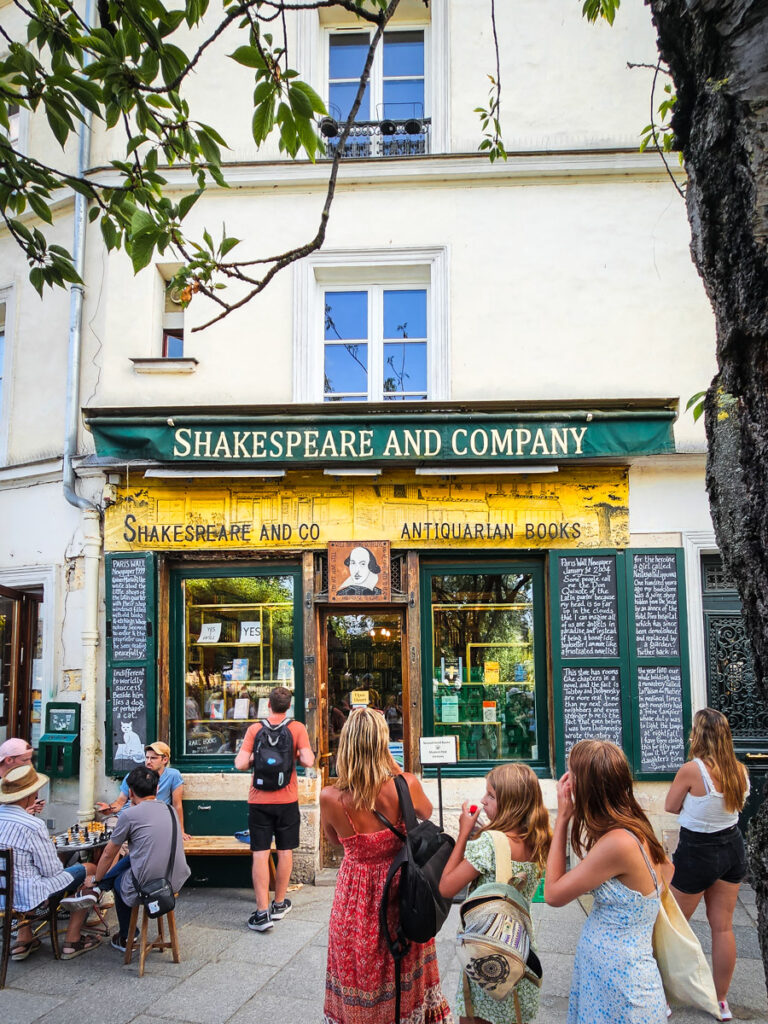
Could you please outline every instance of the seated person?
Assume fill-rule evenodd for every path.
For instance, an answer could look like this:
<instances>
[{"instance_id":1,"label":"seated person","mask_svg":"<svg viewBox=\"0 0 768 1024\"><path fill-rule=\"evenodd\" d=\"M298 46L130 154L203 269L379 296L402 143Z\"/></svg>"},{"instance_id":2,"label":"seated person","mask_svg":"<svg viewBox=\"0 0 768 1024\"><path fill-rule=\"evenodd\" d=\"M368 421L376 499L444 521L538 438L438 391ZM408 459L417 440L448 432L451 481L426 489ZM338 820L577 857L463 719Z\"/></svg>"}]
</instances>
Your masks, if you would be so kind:
<instances>
[{"instance_id":1,"label":"seated person","mask_svg":"<svg viewBox=\"0 0 768 1024\"><path fill-rule=\"evenodd\" d=\"M170 749L168 745L160 740L144 747L145 759L145 766L158 774L159 780L157 791L157 799L173 807L176 811L184 840L190 836L184 831L183 796L184 786L182 774L176 769L169 767ZM128 774L121 783L119 796L111 803L100 802L95 806L103 814L119 814L129 800Z\"/></svg>"},{"instance_id":2,"label":"seated person","mask_svg":"<svg viewBox=\"0 0 768 1024\"><path fill-rule=\"evenodd\" d=\"M0 780L14 768L23 766L31 765L35 752L33 747L25 740L18 738L9 738L0 745ZM34 804L27 808L29 814L40 814L45 806L45 800L38 799Z\"/></svg>"},{"instance_id":3,"label":"seated person","mask_svg":"<svg viewBox=\"0 0 768 1024\"><path fill-rule=\"evenodd\" d=\"M13 769L0 781L0 846L13 850L14 910L32 911L52 900L58 901L65 893L74 891L86 877L86 867L80 863L64 870L43 822L27 812L37 799L38 791L48 783L48 777L38 773L30 763ZM61 959L71 959L96 947L100 940L95 936L80 934L88 910L95 902L95 897L83 896L68 901L72 911L61 951ZM11 950L11 960L23 961L40 947L40 940L34 937L29 924L19 925L16 941Z\"/></svg>"},{"instance_id":4,"label":"seated person","mask_svg":"<svg viewBox=\"0 0 768 1024\"><path fill-rule=\"evenodd\" d=\"M111 838L97 866L93 882L82 889L81 898L90 898L95 902L103 889L113 888L119 929L111 938L111 947L125 952L130 923L131 909L139 903L136 882L140 886L146 885L149 881L166 876L173 833L171 815L175 813L157 799L159 777L157 772L146 767L136 767L127 776L130 804L119 817ZM174 891L178 892L191 873L184 855L182 833L177 828L175 855L169 879ZM111 867L123 843L127 843L128 856L121 858Z\"/></svg>"}]
</instances>

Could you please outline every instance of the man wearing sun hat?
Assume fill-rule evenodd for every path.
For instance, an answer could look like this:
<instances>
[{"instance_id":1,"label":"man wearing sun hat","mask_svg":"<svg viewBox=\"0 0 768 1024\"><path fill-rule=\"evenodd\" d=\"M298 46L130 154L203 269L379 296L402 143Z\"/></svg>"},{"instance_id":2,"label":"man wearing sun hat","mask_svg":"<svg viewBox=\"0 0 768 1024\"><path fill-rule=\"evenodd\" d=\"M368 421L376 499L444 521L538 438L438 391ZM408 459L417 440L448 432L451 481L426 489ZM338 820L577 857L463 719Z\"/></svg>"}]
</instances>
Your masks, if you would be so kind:
<instances>
[{"instance_id":1,"label":"man wearing sun hat","mask_svg":"<svg viewBox=\"0 0 768 1024\"><path fill-rule=\"evenodd\" d=\"M0 780L14 768L31 764L34 754L34 748L25 740L18 738L9 738L0 745ZM35 814L40 814L45 806L45 800L38 800L28 808L28 813Z\"/></svg>"},{"instance_id":2,"label":"man wearing sun hat","mask_svg":"<svg viewBox=\"0 0 768 1024\"><path fill-rule=\"evenodd\" d=\"M13 850L14 909L22 911L32 910L52 899L59 900L65 893L73 891L86 878L86 868L81 863L63 870L43 822L27 812L37 799L38 791L49 782L48 777L36 771L31 764L12 768L0 781L0 847ZM89 907L93 905L92 897L71 903L72 912L61 952L62 959L70 959L88 951L99 944L99 937L80 934ZM24 960L41 945L28 924L19 926L17 939L11 951L11 960ZM0 908L4 902L0 896Z\"/></svg>"},{"instance_id":3,"label":"man wearing sun hat","mask_svg":"<svg viewBox=\"0 0 768 1024\"><path fill-rule=\"evenodd\" d=\"M183 804L183 794L184 786L182 774L176 769L169 766L171 751L167 744L159 740L145 746L145 766L158 774L159 780L156 799L173 807L177 815L183 839L190 838L184 829ZM129 801L129 789L126 775L121 784L119 795L111 804L101 803L96 805L100 812L106 814L119 814Z\"/></svg>"}]
</instances>

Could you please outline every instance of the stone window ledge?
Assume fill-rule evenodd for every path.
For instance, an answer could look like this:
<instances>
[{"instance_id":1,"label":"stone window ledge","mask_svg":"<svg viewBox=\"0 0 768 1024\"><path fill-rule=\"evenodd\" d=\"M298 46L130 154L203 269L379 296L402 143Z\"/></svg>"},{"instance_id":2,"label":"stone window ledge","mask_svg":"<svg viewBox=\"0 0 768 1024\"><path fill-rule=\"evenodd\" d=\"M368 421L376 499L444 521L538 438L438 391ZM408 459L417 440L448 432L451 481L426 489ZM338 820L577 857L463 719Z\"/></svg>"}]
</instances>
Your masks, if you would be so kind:
<instances>
[{"instance_id":1,"label":"stone window ledge","mask_svg":"<svg viewBox=\"0 0 768 1024\"><path fill-rule=\"evenodd\" d=\"M198 359L191 357L176 358L162 357L156 358L130 358L135 372L149 374L185 374L194 373L198 365Z\"/></svg>"}]
</instances>

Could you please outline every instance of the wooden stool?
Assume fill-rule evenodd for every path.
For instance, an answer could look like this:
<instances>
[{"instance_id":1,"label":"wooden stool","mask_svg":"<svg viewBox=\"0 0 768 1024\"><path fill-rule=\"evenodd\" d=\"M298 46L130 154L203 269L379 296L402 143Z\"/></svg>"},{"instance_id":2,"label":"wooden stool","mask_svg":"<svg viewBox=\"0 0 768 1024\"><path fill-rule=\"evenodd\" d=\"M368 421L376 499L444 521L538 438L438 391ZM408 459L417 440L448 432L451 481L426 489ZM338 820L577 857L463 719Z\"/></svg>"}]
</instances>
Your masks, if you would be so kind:
<instances>
[{"instance_id":1,"label":"wooden stool","mask_svg":"<svg viewBox=\"0 0 768 1024\"><path fill-rule=\"evenodd\" d=\"M174 909L156 918L158 933L156 939L148 943L148 926L150 919L146 908L138 905L132 908L131 916L124 960L125 965L131 963L135 941L134 937L138 920L139 909L143 910L139 943L139 977L143 977L147 953L154 949L161 951L165 949L172 949L174 963L180 963L180 956ZM165 940L163 918L167 919L169 934L169 941Z\"/></svg>"}]
</instances>

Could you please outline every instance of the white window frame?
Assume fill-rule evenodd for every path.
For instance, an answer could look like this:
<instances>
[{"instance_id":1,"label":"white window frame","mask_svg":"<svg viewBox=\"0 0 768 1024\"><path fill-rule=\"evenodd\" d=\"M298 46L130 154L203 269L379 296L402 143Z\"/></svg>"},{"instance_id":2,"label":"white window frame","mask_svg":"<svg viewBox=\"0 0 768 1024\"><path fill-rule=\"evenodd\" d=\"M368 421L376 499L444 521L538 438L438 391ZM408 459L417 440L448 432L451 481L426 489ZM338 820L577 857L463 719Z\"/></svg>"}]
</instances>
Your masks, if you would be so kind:
<instances>
[{"instance_id":1,"label":"white window frame","mask_svg":"<svg viewBox=\"0 0 768 1024\"><path fill-rule=\"evenodd\" d=\"M396 290L427 288L427 402L448 400L450 391L448 281L448 252L445 247L341 251L322 251L301 261L294 269L294 401L304 403L324 403L324 329L325 291L369 290L369 335L368 370L370 395L372 381L376 381L376 394L383 384L383 344L377 353L372 352L372 333L370 323L371 287ZM391 401L394 409L403 399Z\"/></svg>"},{"instance_id":2,"label":"white window frame","mask_svg":"<svg viewBox=\"0 0 768 1024\"><path fill-rule=\"evenodd\" d=\"M0 383L0 464L7 464L12 394L12 375L15 329L15 292L12 286L0 287L0 303L5 304L5 315L3 357L3 364L0 368L2 379Z\"/></svg>"},{"instance_id":3,"label":"white window frame","mask_svg":"<svg viewBox=\"0 0 768 1024\"><path fill-rule=\"evenodd\" d=\"M435 154L449 152L450 96L449 66L450 58L450 30L447 0L432 0L427 18L410 20L396 16L390 24L391 30L425 29L425 116L431 117L430 138L430 153ZM298 23L296 51L296 65L305 80L313 84L324 100L328 95L329 63L329 35L333 32L366 30L366 25L348 20L334 24L322 21L322 12L310 10L297 12Z\"/></svg>"},{"instance_id":4,"label":"white window frame","mask_svg":"<svg viewBox=\"0 0 768 1024\"><path fill-rule=\"evenodd\" d=\"M431 32L429 22L414 23L408 22L403 23L391 22L375 52L369 79L370 117L358 119L376 122L380 120L379 109L383 104L383 45L389 32L420 31L424 33L424 111L415 117L431 118L432 75L430 54L431 48ZM353 34L367 34L370 41L374 28L363 22L358 26L330 27L325 30L323 44L324 89L323 97L326 102L330 103L330 37ZM329 114L335 117L337 113L329 108Z\"/></svg>"}]
</instances>

